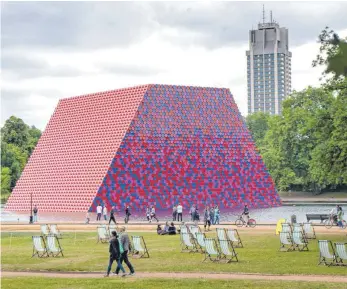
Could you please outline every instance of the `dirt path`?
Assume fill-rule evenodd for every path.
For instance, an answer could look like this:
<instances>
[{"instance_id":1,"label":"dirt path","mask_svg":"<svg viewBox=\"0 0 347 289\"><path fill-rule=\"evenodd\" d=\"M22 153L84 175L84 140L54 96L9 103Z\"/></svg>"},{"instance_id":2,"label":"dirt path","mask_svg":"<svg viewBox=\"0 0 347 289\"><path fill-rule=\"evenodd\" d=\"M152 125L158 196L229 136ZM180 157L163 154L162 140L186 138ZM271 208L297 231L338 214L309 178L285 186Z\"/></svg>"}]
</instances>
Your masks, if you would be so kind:
<instances>
[{"instance_id":1,"label":"dirt path","mask_svg":"<svg viewBox=\"0 0 347 289\"><path fill-rule=\"evenodd\" d=\"M201 272L194 273L172 272L139 272L134 276L128 276L125 278L134 278L138 279L147 278L175 278L182 279L180 278L203 279L217 279L232 280L237 279L260 280L292 281L321 282L347 283L347 276L317 275L280 275L258 274L230 273L199 273ZM10 272L2 271L2 277L35 277L58 278L102 278L104 273L90 272L79 273L73 272ZM120 278L115 276L109 278Z\"/></svg>"}]
</instances>

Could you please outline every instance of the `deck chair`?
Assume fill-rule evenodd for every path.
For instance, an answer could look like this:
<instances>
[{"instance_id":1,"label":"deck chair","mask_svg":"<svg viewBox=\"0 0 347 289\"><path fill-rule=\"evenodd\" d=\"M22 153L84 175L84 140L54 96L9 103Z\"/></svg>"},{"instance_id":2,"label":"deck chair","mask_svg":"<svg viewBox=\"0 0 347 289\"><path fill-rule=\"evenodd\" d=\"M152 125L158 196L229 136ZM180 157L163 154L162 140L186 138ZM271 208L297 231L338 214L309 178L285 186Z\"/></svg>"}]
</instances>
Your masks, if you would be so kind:
<instances>
[{"instance_id":1,"label":"deck chair","mask_svg":"<svg viewBox=\"0 0 347 289\"><path fill-rule=\"evenodd\" d=\"M219 261L221 257L221 253L219 247L218 247L215 239L211 238L206 238L204 239L205 243L205 257L203 261L201 262L205 262L208 259L213 262L215 262Z\"/></svg>"},{"instance_id":2,"label":"deck chair","mask_svg":"<svg viewBox=\"0 0 347 289\"><path fill-rule=\"evenodd\" d=\"M184 246L183 238L183 234L189 234L189 233L188 229L186 225L181 225L180 228L180 236L181 246Z\"/></svg>"},{"instance_id":3,"label":"deck chair","mask_svg":"<svg viewBox=\"0 0 347 289\"><path fill-rule=\"evenodd\" d=\"M318 265L322 264L323 263L328 266L335 265L337 260L336 257L336 255L333 247L331 241L325 240L318 240L319 249L320 253L319 261ZM332 253L330 253L329 244L332 249ZM328 260L329 258L330 260L330 261Z\"/></svg>"},{"instance_id":4,"label":"deck chair","mask_svg":"<svg viewBox=\"0 0 347 289\"><path fill-rule=\"evenodd\" d=\"M282 223L282 231L280 232L287 233L291 234L292 232L291 225L288 223Z\"/></svg>"},{"instance_id":5,"label":"deck chair","mask_svg":"<svg viewBox=\"0 0 347 289\"><path fill-rule=\"evenodd\" d=\"M293 225L293 233L296 232L303 233L303 228L302 224L296 223L294 224Z\"/></svg>"},{"instance_id":6,"label":"deck chair","mask_svg":"<svg viewBox=\"0 0 347 289\"><path fill-rule=\"evenodd\" d=\"M62 257L64 257L63 253L63 249L61 248L59 240L55 235L51 234L47 236L47 247L48 255L52 255L52 257L56 257L60 255L61 253Z\"/></svg>"},{"instance_id":7,"label":"deck chair","mask_svg":"<svg viewBox=\"0 0 347 289\"><path fill-rule=\"evenodd\" d=\"M181 252L196 252L198 251L195 240L193 237L191 237L192 234L187 233L183 233L182 235L181 233L183 243L182 244L181 248Z\"/></svg>"},{"instance_id":8,"label":"deck chair","mask_svg":"<svg viewBox=\"0 0 347 289\"><path fill-rule=\"evenodd\" d=\"M308 243L304 236L305 235L300 232L293 232L292 239L293 239L294 249L295 251L296 247L299 251L304 251L304 250L308 251Z\"/></svg>"},{"instance_id":9,"label":"deck chair","mask_svg":"<svg viewBox=\"0 0 347 289\"><path fill-rule=\"evenodd\" d=\"M118 227L114 224L112 225L108 225L108 232L110 237L112 232L112 231L116 231L118 235L118 229L117 231Z\"/></svg>"},{"instance_id":10,"label":"deck chair","mask_svg":"<svg viewBox=\"0 0 347 289\"><path fill-rule=\"evenodd\" d=\"M294 249L294 246L292 238L289 232L280 232L280 251L290 251Z\"/></svg>"},{"instance_id":11,"label":"deck chair","mask_svg":"<svg viewBox=\"0 0 347 289\"><path fill-rule=\"evenodd\" d=\"M200 252L204 252L205 250L205 242L204 240L206 237L205 233L199 232L197 233L196 234L196 245L200 248L198 249L202 251Z\"/></svg>"},{"instance_id":12,"label":"deck chair","mask_svg":"<svg viewBox=\"0 0 347 289\"><path fill-rule=\"evenodd\" d=\"M50 234L50 232L48 224L43 224L40 226L41 230L41 235L45 237Z\"/></svg>"},{"instance_id":13,"label":"deck chair","mask_svg":"<svg viewBox=\"0 0 347 289\"><path fill-rule=\"evenodd\" d=\"M107 226L98 226L97 228L98 238L97 243L99 242L103 243L107 243L109 241L110 237L110 236L106 227Z\"/></svg>"},{"instance_id":14,"label":"deck chair","mask_svg":"<svg viewBox=\"0 0 347 289\"><path fill-rule=\"evenodd\" d=\"M224 228L216 228L217 235L217 239L220 240L227 240L227 238L226 233Z\"/></svg>"},{"instance_id":15,"label":"deck chair","mask_svg":"<svg viewBox=\"0 0 347 289\"><path fill-rule=\"evenodd\" d=\"M243 248L243 245L240 237L238 233L237 229L234 229L230 228L226 230L228 239L232 242L234 247L238 247Z\"/></svg>"},{"instance_id":16,"label":"deck chair","mask_svg":"<svg viewBox=\"0 0 347 289\"><path fill-rule=\"evenodd\" d=\"M58 229L56 224L51 224L50 226L50 230L51 234L55 235L56 237L61 239L62 237L62 235L59 229Z\"/></svg>"},{"instance_id":17,"label":"deck chair","mask_svg":"<svg viewBox=\"0 0 347 289\"><path fill-rule=\"evenodd\" d=\"M189 230L192 235L192 236L196 241L196 233L197 233L201 232L199 226L195 225L190 225L189 228Z\"/></svg>"},{"instance_id":18,"label":"deck chair","mask_svg":"<svg viewBox=\"0 0 347 289\"><path fill-rule=\"evenodd\" d=\"M132 240L133 246L132 255L133 257L142 258L150 258L149 253L144 239L143 236L132 236Z\"/></svg>"},{"instance_id":19,"label":"deck chair","mask_svg":"<svg viewBox=\"0 0 347 289\"><path fill-rule=\"evenodd\" d=\"M346 245L347 243L343 243L335 242L335 248L337 264L341 266L347 266L347 256Z\"/></svg>"},{"instance_id":20,"label":"deck chair","mask_svg":"<svg viewBox=\"0 0 347 289\"><path fill-rule=\"evenodd\" d=\"M303 225L303 229L306 239L316 239L316 236L314 228L311 223L304 223Z\"/></svg>"},{"instance_id":21,"label":"deck chair","mask_svg":"<svg viewBox=\"0 0 347 289\"><path fill-rule=\"evenodd\" d=\"M232 242L229 240L219 240L219 244L221 251L221 256L219 261L224 261L227 263L229 263L233 261L234 258L237 263L238 261L237 255L236 253L233 246Z\"/></svg>"},{"instance_id":22,"label":"deck chair","mask_svg":"<svg viewBox=\"0 0 347 289\"><path fill-rule=\"evenodd\" d=\"M33 244L33 250L32 257L36 256L36 255L40 258L44 257L48 257L48 254L46 245L45 240L43 236L32 236Z\"/></svg>"}]
</instances>

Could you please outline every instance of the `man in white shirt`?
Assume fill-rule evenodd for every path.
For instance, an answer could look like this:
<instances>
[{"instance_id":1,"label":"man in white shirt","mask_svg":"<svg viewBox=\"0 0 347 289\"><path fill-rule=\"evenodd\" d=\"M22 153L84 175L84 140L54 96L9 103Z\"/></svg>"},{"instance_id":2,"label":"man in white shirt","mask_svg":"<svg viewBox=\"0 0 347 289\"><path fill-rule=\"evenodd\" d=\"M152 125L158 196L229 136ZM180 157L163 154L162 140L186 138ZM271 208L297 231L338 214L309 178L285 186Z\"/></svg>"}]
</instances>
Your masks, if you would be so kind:
<instances>
[{"instance_id":1,"label":"man in white shirt","mask_svg":"<svg viewBox=\"0 0 347 289\"><path fill-rule=\"evenodd\" d=\"M97 215L97 221L101 220L102 210L102 206L99 204L96 209Z\"/></svg>"},{"instance_id":2,"label":"man in white shirt","mask_svg":"<svg viewBox=\"0 0 347 289\"><path fill-rule=\"evenodd\" d=\"M177 221L180 221L181 220L182 222L182 218L183 208L181 204L178 204L177 209Z\"/></svg>"},{"instance_id":3,"label":"man in white shirt","mask_svg":"<svg viewBox=\"0 0 347 289\"><path fill-rule=\"evenodd\" d=\"M102 213L103 211L104 220L107 221L107 207L105 206L104 205L103 209Z\"/></svg>"}]
</instances>

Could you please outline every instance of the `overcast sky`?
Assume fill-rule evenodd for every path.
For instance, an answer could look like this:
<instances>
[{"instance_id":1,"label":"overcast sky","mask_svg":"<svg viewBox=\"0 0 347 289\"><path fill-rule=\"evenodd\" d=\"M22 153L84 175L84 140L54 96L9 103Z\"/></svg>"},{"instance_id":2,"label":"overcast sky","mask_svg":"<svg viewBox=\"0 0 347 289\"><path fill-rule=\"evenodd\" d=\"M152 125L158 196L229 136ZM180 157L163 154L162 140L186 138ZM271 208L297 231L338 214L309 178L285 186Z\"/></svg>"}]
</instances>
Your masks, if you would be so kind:
<instances>
[{"instance_id":1,"label":"overcast sky","mask_svg":"<svg viewBox=\"0 0 347 289\"><path fill-rule=\"evenodd\" d=\"M248 48L248 31L257 25L262 16L262 2L47 2L1 2L1 64L2 70L1 101L1 126L10 115L16 115L29 124L44 129L59 99L82 94L149 83L174 84L205 86L229 87L242 114L247 115L246 64L245 52ZM346 18L347 2L265 2L265 9L273 11L273 17L283 26L289 29L289 46L293 54L292 63L292 83L294 89L299 90L308 85L318 85L321 69L311 68L311 63L318 51L317 36L324 27L328 25L343 36L347 36L347 23Z\"/></svg>"}]
</instances>

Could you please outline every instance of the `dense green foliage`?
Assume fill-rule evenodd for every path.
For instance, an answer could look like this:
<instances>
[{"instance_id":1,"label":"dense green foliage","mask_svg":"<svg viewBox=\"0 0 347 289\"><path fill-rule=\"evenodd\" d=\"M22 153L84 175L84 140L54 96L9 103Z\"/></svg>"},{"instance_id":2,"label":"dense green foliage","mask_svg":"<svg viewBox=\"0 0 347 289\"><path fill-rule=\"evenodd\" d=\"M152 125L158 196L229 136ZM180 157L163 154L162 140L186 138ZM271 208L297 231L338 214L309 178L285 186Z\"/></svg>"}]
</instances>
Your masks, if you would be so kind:
<instances>
[{"instance_id":1,"label":"dense green foliage","mask_svg":"<svg viewBox=\"0 0 347 289\"><path fill-rule=\"evenodd\" d=\"M346 63L347 55L345 49L346 41L340 39L331 31L324 30L320 36L321 53L313 63L313 66L322 65L327 66L323 74L325 81L320 88L309 87L299 92L293 92L282 104L284 113L280 116L272 116L262 113L256 113L247 116L246 121L262 157L274 180L279 190L308 190L318 193L324 190L338 189L347 187L347 73ZM341 55L345 61L336 61Z\"/></svg>"},{"instance_id":2,"label":"dense green foliage","mask_svg":"<svg viewBox=\"0 0 347 289\"><path fill-rule=\"evenodd\" d=\"M31 127L24 123L23 120L12 115L5 123L1 131L1 194L5 197L0 200L5 200L14 187L22 172L25 166L27 161L35 147L41 135L41 131L33 126Z\"/></svg>"}]
</instances>

